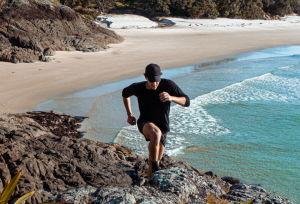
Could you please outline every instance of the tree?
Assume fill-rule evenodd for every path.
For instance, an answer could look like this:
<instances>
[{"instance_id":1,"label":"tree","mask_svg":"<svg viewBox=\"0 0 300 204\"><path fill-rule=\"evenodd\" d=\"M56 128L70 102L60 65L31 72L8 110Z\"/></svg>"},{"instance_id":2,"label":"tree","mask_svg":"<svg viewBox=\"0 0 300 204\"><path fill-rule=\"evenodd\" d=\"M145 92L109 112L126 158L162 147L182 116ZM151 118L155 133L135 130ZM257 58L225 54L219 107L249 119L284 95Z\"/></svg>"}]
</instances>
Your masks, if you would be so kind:
<instances>
[{"instance_id":1,"label":"tree","mask_svg":"<svg viewBox=\"0 0 300 204\"><path fill-rule=\"evenodd\" d=\"M290 0L275 0L274 9L274 13L278 15L283 16L286 14L291 14L292 12L291 3L290 5Z\"/></svg>"},{"instance_id":2,"label":"tree","mask_svg":"<svg viewBox=\"0 0 300 204\"><path fill-rule=\"evenodd\" d=\"M220 15L217 9L217 6L213 0L198 0L194 2L192 6L188 11L189 16L194 17L199 17L210 18L214 19L218 17Z\"/></svg>"},{"instance_id":3,"label":"tree","mask_svg":"<svg viewBox=\"0 0 300 204\"><path fill-rule=\"evenodd\" d=\"M291 0L291 3L290 4L292 8L292 11L295 13L300 14L300 1L298 0Z\"/></svg>"},{"instance_id":4,"label":"tree","mask_svg":"<svg viewBox=\"0 0 300 204\"><path fill-rule=\"evenodd\" d=\"M140 6L140 10L141 8L147 16L153 16L158 13L164 14L165 15L169 15L171 14L169 6L171 5L171 0L137 0L137 2Z\"/></svg>"},{"instance_id":5,"label":"tree","mask_svg":"<svg viewBox=\"0 0 300 204\"><path fill-rule=\"evenodd\" d=\"M263 18L263 17L265 13L263 10L263 3L259 0L245 0L244 3L241 8L242 18L249 19L258 19Z\"/></svg>"},{"instance_id":6,"label":"tree","mask_svg":"<svg viewBox=\"0 0 300 204\"><path fill-rule=\"evenodd\" d=\"M192 6L195 1L196 0L171 0L170 10L172 15L187 16L188 16L188 10L193 7Z\"/></svg>"},{"instance_id":7,"label":"tree","mask_svg":"<svg viewBox=\"0 0 300 204\"><path fill-rule=\"evenodd\" d=\"M240 17L242 16L241 9L241 0L216 0L217 5L218 9L219 12L222 17L227 17L231 18Z\"/></svg>"},{"instance_id":8,"label":"tree","mask_svg":"<svg viewBox=\"0 0 300 204\"><path fill-rule=\"evenodd\" d=\"M98 6L99 13L103 14L104 13L105 13L107 7L113 7L113 6L116 1L117 0L95 0L95 2Z\"/></svg>"}]
</instances>

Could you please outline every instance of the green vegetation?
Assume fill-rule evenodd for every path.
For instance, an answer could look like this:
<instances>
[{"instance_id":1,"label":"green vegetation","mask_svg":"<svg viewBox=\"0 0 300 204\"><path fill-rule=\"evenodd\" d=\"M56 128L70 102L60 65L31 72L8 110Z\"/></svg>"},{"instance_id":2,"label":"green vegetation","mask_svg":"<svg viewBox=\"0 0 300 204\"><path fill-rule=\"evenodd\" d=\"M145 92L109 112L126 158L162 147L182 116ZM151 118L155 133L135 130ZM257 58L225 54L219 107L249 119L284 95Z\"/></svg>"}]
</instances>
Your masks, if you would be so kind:
<instances>
[{"instance_id":1,"label":"green vegetation","mask_svg":"<svg viewBox=\"0 0 300 204\"><path fill-rule=\"evenodd\" d=\"M21 175L22 169L13 177L14 178L10 181L8 180L4 188L2 194L1 192L0 200L0 204L7 204L12 194L15 189ZM14 204L21 204L23 203L32 196L33 196L36 191L32 191L24 195L18 199L16 200ZM58 204L69 204L67 203L55 203ZM42 204L52 204L50 203L39 203Z\"/></svg>"},{"instance_id":2,"label":"green vegetation","mask_svg":"<svg viewBox=\"0 0 300 204\"><path fill-rule=\"evenodd\" d=\"M21 175L21 171L17 173L11 181L8 180L4 188L0 198L0 204L6 204L10 198L18 182ZM16 201L15 204L20 204L22 203L29 198L36 192L34 191L23 196Z\"/></svg>"},{"instance_id":3,"label":"green vegetation","mask_svg":"<svg viewBox=\"0 0 300 204\"><path fill-rule=\"evenodd\" d=\"M79 7L83 10L77 9L79 13L85 13L84 9L88 8L99 13L131 13L138 14L150 17L161 16L179 16L197 18L211 18L213 19L219 17L251 19L260 19L264 18L265 14L270 15L276 15L283 16L287 14L296 13L300 14L300 0L60 0L61 4L67 5L73 8ZM92 18L93 14L85 14Z\"/></svg>"}]
</instances>

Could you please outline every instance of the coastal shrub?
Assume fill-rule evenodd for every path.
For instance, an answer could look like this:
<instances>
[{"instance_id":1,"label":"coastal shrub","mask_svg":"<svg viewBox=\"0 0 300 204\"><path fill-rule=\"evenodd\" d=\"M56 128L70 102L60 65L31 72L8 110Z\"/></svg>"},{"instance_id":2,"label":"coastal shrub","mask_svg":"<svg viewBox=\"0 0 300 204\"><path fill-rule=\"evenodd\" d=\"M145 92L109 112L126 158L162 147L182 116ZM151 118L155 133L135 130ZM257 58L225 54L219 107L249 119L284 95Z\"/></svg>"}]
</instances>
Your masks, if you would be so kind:
<instances>
[{"instance_id":1,"label":"coastal shrub","mask_svg":"<svg viewBox=\"0 0 300 204\"><path fill-rule=\"evenodd\" d=\"M274 14L278 15L283 16L287 14L291 14L292 13L292 9L290 0L275 0L275 3L273 9Z\"/></svg>"},{"instance_id":2,"label":"coastal shrub","mask_svg":"<svg viewBox=\"0 0 300 204\"><path fill-rule=\"evenodd\" d=\"M266 13L270 15L278 15L283 16L287 14L295 13L300 14L300 1L298 0L262 0L263 6L263 11Z\"/></svg>"},{"instance_id":3,"label":"coastal shrub","mask_svg":"<svg viewBox=\"0 0 300 204\"><path fill-rule=\"evenodd\" d=\"M222 17L235 18L256 19L263 18L263 17L265 13L263 10L263 6L264 6L263 2L260 0L216 0L217 4L218 10L220 14Z\"/></svg>"},{"instance_id":4,"label":"coastal shrub","mask_svg":"<svg viewBox=\"0 0 300 204\"><path fill-rule=\"evenodd\" d=\"M291 0L291 7L293 12L297 14L300 14L300 1L298 0Z\"/></svg>"},{"instance_id":5,"label":"coastal shrub","mask_svg":"<svg viewBox=\"0 0 300 204\"><path fill-rule=\"evenodd\" d=\"M271 0L262 0L263 6L263 8L264 12L270 14L270 7L272 4L273 3L269 1Z\"/></svg>"},{"instance_id":6,"label":"coastal shrub","mask_svg":"<svg viewBox=\"0 0 300 204\"><path fill-rule=\"evenodd\" d=\"M171 0L140 0L132 1L126 0L129 1L131 6L140 10L143 11L144 15L149 16L154 16L160 13L163 15L167 15L171 14L170 9Z\"/></svg>"},{"instance_id":7,"label":"coastal shrub","mask_svg":"<svg viewBox=\"0 0 300 204\"><path fill-rule=\"evenodd\" d=\"M154 0L152 4L154 9L157 11L159 11L168 15L171 14L170 8L171 2L171 0ZM153 13L156 11L152 11Z\"/></svg>"},{"instance_id":8,"label":"coastal shrub","mask_svg":"<svg viewBox=\"0 0 300 204\"><path fill-rule=\"evenodd\" d=\"M205 202L211 204L228 204L231 202L227 201L229 200L223 199L222 200L218 198L213 194L208 194L206 199Z\"/></svg>"},{"instance_id":9,"label":"coastal shrub","mask_svg":"<svg viewBox=\"0 0 300 204\"><path fill-rule=\"evenodd\" d=\"M169 7L170 9L170 11L172 15L181 16L188 16L188 10L192 8L193 4L196 1L194 0L171 0L171 3Z\"/></svg>"},{"instance_id":10,"label":"coastal shrub","mask_svg":"<svg viewBox=\"0 0 300 204\"><path fill-rule=\"evenodd\" d=\"M241 1L239 0L216 0L218 10L221 16L224 17L233 18L238 17L242 15L241 10Z\"/></svg>"},{"instance_id":11,"label":"coastal shrub","mask_svg":"<svg viewBox=\"0 0 300 204\"><path fill-rule=\"evenodd\" d=\"M18 182L21 175L21 171L23 170L20 170L13 178L11 181L8 180L4 188L0 198L0 204L4 204L8 203L9 200ZM34 191L23 196L16 201L15 204L20 204L22 203L29 198L36 192Z\"/></svg>"},{"instance_id":12,"label":"coastal shrub","mask_svg":"<svg viewBox=\"0 0 300 204\"><path fill-rule=\"evenodd\" d=\"M190 17L199 18L209 18L214 19L218 17L219 15L219 13L217 9L217 6L213 0L206 0L198 1L200 0L196 1L195 1L191 8L188 10L188 14Z\"/></svg>"},{"instance_id":13,"label":"coastal shrub","mask_svg":"<svg viewBox=\"0 0 300 204\"><path fill-rule=\"evenodd\" d=\"M151 16L160 14L166 16L172 15L173 16L182 16L198 18L200 17L209 18L215 18L220 15L219 14L217 7L214 1L215 0L140 0L137 2L135 2L135 9L137 6L141 6L144 11Z\"/></svg>"},{"instance_id":14,"label":"coastal shrub","mask_svg":"<svg viewBox=\"0 0 300 204\"><path fill-rule=\"evenodd\" d=\"M108 13L110 10L128 12L134 12L148 17L161 16L180 16L196 18L209 18L216 19L218 16L230 18L259 19L264 18L265 14L272 15L278 15L282 16L294 12L300 14L300 0L60 0L61 3L72 7L81 6L84 8L91 8L98 9L99 13ZM86 18L93 15L85 13Z\"/></svg>"},{"instance_id":15,"label":"coastal shrub","mask_svg":"<svg viewBox=\"0 0 300 204\"><path fill-rule=\"evenodd\" d=\"M99 14L99 12L95 11L96 10L85 8L80 7L82 6L78 6L73 9L78 13L91 20L94 20Z\"/></svg>"},{"instance_id":16,"label":"coastal shrub","mask_svg":"<svg viewBox=\"0 0 300 204\"><path fill-rule=\"evenodd\" d=\"M263 18L263 17L265 13L263 10L263 3L259 0L246 0L244 4L243 4L241 8L242 18L249 19L259 19Z\"/></svg>"},{"instance_id":17,"label":"coastal shrub","mask_svg":"<svg viewBox=\"0 0 300 204\"><path fill-rule=\"evenodd\" d=\"M4 188L2 193L1 194L0 200L0 204L7 204L11 196L14 191L19 180L21 175L22 169L13 177L14 178L10 181L8 180ZM23 203L32 196L33 196L36 191L32 191L32 192L26 194L21 197L14 202L14 204L21 204ZM69 204L67 203L55 203L58 204ZM42 204L49 204L47 203L39 203Z\"/></svg>"},{"instance_id":18,"label":"coastal shrub","mask_svg":"<svg viewBox=\"0 0 300 204\"><path fill-rule=\"evenodd\" d=\"M124 7L125 5L123 3L119 2L115 2L115 6L118 7Z\"/></svg>"}]
</instances>

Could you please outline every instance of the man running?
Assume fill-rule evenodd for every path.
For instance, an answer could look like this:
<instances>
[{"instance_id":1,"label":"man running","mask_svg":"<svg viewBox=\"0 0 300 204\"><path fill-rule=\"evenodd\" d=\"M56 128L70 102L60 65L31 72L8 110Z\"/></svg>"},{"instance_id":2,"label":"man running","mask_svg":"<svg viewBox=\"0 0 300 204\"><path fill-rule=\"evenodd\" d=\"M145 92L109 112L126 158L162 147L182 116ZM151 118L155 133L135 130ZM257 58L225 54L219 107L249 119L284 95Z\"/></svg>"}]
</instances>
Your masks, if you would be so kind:
<instances>
[{"instance_id":1,"label":"man running","mask_svg":"<svg viewBox=\"0 0 300 204\"><path fill-rule=\"evenodd\" d=\"M148 179L152 178L152 173L160 169L159 167L159 163L162 158L165 149L166 139L166 135L169 130L169 121L170 103L173 102L182 106L187 107L190 105L189 97L185 94L182 91L173 81L166 79L161 79L161 70L159 66L155 64L149 64L146 68L144 74L146 81L131 84L131 85L123 89L122 95L124 104L128 117L127 122L132 125L136 125L136 119L132 113L130 101L130 96L134 95L137 97L139 106L140 116L137 122L138 129L145 137L146 141L150 141L148 148L149 150L149 160Z\"/></svg>"}]
</instances>

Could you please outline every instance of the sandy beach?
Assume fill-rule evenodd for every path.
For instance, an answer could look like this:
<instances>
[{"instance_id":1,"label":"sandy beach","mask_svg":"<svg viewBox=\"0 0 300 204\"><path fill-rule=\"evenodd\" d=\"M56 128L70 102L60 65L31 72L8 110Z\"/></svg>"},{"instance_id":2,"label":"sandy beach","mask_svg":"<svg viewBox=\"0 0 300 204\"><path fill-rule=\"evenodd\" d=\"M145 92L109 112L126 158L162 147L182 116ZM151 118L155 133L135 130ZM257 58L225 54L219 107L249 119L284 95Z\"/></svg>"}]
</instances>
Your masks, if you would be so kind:
<instances>
[{"instance_id":1,"label":"sandy beach","mask_svg":"<svg viewBox=\"0 0 300 204\"><path fill-rule=\"evenodd\" d=\"M300 45L300 40L299 36L300 30L300 23L283 23L279 20L277 25L276 23L266 26L260 24L260 23L247 26L240 24L236 26L217 25L213 26L206 25L200 26L189 26L188 22L185 26L177 26L169 28L125 29L113 29L126 40L119 44L111 44L110 49L106 51L93 53L71 52L59 52L53 57L56 59L49 63L38 62L27 64L15 64L4 62L0 62L1 81L0 82L0 113L18 113L36 109L36 105L49 100L59 98L78 91L94 87L98 85L121 80L142 74L146 65L153 62L159 64L162 69L177 67L229 57L248 52L276 46L295 45ZM219 24L217 20L213 24Z\"/></svg>"}]
</instances>

